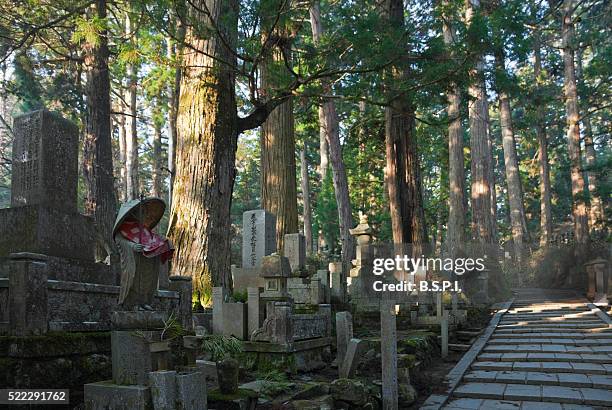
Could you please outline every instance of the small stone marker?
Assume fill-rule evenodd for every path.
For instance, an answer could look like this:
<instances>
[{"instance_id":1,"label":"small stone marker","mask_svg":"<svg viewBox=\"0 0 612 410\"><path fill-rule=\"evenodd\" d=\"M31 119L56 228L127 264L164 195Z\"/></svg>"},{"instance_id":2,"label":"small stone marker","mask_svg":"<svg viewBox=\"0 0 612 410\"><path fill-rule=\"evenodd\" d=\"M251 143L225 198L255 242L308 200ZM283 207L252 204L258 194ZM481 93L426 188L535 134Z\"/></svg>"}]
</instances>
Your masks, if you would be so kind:
<instances>
[{"instance_id":1,"label":"small stone marker","mask_svg":"<svg viewBox=\"0 0 612 410\"><path fill-rule=\"evenodd\" d=\"M176 371L156 371L149 373L149 384L151 388L151 396L154 409L167 409L174 408L176 401Z\"/></svg>"},{"instance_id":2,"label":"small stone marker","mask_svg":"<svg viewBox=\"0 0 612 410\"><path fill-rule=\"evenodd\" d=\"M16 336L40 335L46 333L48 329L47 317L48 313L48 299L47 280L48 276L47 259L45 255L26 253L15 253L10 255L8 304L10 308L8 314L11 333Z\"/></svg>"},{"instance_id":3,"label":"small stone marker","mask_svg":"<svg viewBox=\"0 0 612 410\"><path fill-rule=\"evenodd\" d=\"M293 233L284 235L283 254L289 261L292 272L297 272L305 268L306 256L305 236L299 233Z\"/></svg>"},{"instance_id":4,"label":"small stone marker","mask_svg":"<svg viewBox=\"0 0 612 410\"><path fill-rule=\"evenodd\" d=\"M448 310L444 310L441 322L441 352L442 358L446 358L448 356L449 330L449 314Z\"/></svg>"},{"instance_id":5,"label":"small stone marker","mask_svg":"<svg viewBox=\"0 0 612 410\"><path fill-rule=\"evenodd\" d=\"M343 312L336 312L336 326L337 348L337 361L339 370L344 362L349 342L353 337L353 325L352 316L350 312L345 311Z\"/></svg>"},{"instance_id":6,"label":"small stone marker","mask_svg":"<svg viewBox=\"0 0 612 410\"><path fill-rule=\"evenodd\" d=\"M365 347L365 342L360 339L352 338L349 342L345 356L341 366L339 374L341 378L350 378L354 376L356 370Z\"/></svg>"},{"instance_id":7,"label":"small stone marker","mask_svg":"<svg viewBox=\"0 0 612 410\"><path fill-rule=\"evenodd\" d=\"M381 345L382 367L382 390L383 410L398 410L398 383L397 360L397 342L396 319L395 305L393 301L383 300L381 303L381 341L385 341Z\"/></svg>"},{"instance_id":8,"label":"small stone marker","mask_svg":"<svg viewBox=\"0 0 612 410\"><path fill-rule=\"evenodd\" d=\"M223 305L225 301L226 292L225 288L221 287L213 287L213 293L212 297L213 305L213 322L212 324L213 334L223 334Z\"/></svg>"},{"instance_id":9,"label":"small stone marker","mask_svg":"<svg viewBox=\"0 0 612 410\"><path fill-rule=\"evenodd\" d=\"M269 255L276 251L276 217L264 210L251 210L243 213L243 231L242 254L242 268L254 268L261 266L261 260L264 256Z\"/></svg>"},{"instance_id":10,"label":"small stone marker","mask_svg":"<svg viewBox=\"0 0 612 410\"><path fill-rule=\"evenodd\" d=\"M175 408L179 410L207 410L206 378L201 372L190 372L188 373L179 373L176 377L176 392L177 400Z\"/></svg>"},{"instance_id":11,"label":"small stone marker","mask_svg":"<svg viewBox=\"0 0 612 410\"><path fill-rule=\"evenodd\" d=\"M227 358L222 360L217 363L217 369L218 381L221 393L226 394L233 394L237 393L238 389L238 385L239 365L235 359Z\"/></svg>"},{"instance_id":12,"label":"small stone marker","mask_svg":"<svg viewBox=\"0 0 612 410\"><path fill-rule=\"evenodd\" d=\"M443 306L443 296L442 292L436 292L436 315L438 318L439 320L442 316Z\"/></svg>"}]
</instances>

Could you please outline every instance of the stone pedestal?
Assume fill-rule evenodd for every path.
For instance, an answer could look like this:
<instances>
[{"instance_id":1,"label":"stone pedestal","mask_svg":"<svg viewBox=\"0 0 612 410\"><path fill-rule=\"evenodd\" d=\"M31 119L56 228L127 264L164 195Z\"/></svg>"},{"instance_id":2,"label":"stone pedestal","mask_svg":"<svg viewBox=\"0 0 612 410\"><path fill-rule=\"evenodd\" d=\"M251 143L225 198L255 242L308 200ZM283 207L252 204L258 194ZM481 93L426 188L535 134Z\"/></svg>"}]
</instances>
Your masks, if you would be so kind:
<instances>
[{"instance_id":1,"label":"stone pedestal","mask_svg":"<svg viewBox=\"0 0 612 410\"><path fill-rule=\"evenodd\" d=\"M48 331L47 311L48 307L47 290L47 272L46 257L42 255L21 253L22 254L11 254L11 260L9 266L9 300L8 307L10 332L16 336L42 335Z\"/></svg>"}]
</instances>

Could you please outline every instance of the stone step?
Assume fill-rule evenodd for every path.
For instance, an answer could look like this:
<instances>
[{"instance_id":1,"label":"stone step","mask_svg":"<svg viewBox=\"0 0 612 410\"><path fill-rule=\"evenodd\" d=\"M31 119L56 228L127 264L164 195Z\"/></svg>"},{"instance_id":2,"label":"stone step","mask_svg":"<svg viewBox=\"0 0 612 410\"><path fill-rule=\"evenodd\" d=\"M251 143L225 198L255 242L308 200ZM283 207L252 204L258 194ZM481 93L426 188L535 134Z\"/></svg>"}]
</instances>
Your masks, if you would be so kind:
<instances>
[{"instance_id":1,"label":"stone step","mask_svg":"<svg viewBox=\"0 0 612 410\"><path fill-rule=\"evenodd\" d=\"M464 380L468 382L488 382L540 385L557 385L571 387L589 387L607 389L612 389L612 375L581 374L567 373L557 373L553 372L549 373L524 371L471 371L464 376Z\"/></svg>"},{"instance_id":2,"label":"stone step","mask_svg":"<svg viewBox=\"0 0 612 410\"><path fill-rule=\"evenodd\" d=\"M501 330L506 329L535 328L535 329L552 328L575 329L588 329L603 328L607 328L610 326L602 321L593 321L595 322L579 323L542 323L524 324L520 323L503 324L499 324L497 328Z\"/></svg>"},{"instance_id":3,"label":"stone step","mask_svg":"<svg viewBox=\"0 0 612 410\"><path fill-rule=\"evenodd\" d=\"M557 316L553 317L545 318L503 318L500 322L500 324L504 324L521 323L525 322L528 323L540 323L544 324L553 323L599 323L603 321L596 316L592 316L581 318L568 318Z\"/></svg>"},{"instance_id":4,"label":"stone step","mask_svg":"<svg viewBox=\"0 0 612 410\"><path fill-rule=\"evenodd\" d=\"M594 332L544 332L540 333L536 332L531 332L523 334L508 332L502 332L501 335L496 332L492 335L492 338L506 338L511 339L534 338L558 338L578 340L591 340L595 339L612 341L612 332L607 332L605 328L600 333Z\"/></svg>"},{"instance_id":5,"label":"stone step","mask_svg":"<svg viewBox=\"0 0 612 410\"><path fill-rule=\"evenodd\" d=\"M566 346L565 348L589 346L599 346L603 345L604 347L612 345L612 339L598 339L592 338L584 339L562 338L519 338L497 337L492 337L488 342L488 344L493 345L506 344L511 343L515 345L532 344L540 344L544 345L553 344L558 344Z\"/></svg>"},{"instance_id":6,"label":"stone step","mask_svg":"<svg viewBox=\"0 0 612 410\"><path fill-rule=\"evenodd\" d=\"M506 340L506 344L493 344L489 342L484 349L485 352L496 353L568 353L587 354L591 353L598 354L612 354L612 347L609 343L596 345L582 345L582 346L558 344L539 344L535 343L515 344L509 344Z\"/></svg>"},{"instance_id":7,"label":"stone step","mask_svg":"<svg viewBox=\"0 0 612 410\"><path fill-rule=\"evenodd\" d=\"M462 398L450 400L442 409L455 410L463 410L472 409L489 410L494 409L519 410L517 409L526 410L595 410L594 407L574 404L547 403L531 401L500 400L486 399Z\"/></svg>"},{"instance_id":8,"label":"stone step","mask_svg":"<svg viewBox=\"0 0 612 410\"><path fill-rule=\"evenodd\" d=\"M523 314L556 314L560 315L567 314L574 314L590 312L591 310L585 306L584 308L564 309L531 309L527 308L513 309L508 310L504 315Z\"/></svg>"},{"instance_id":9,"label":"stone step","mask_svg":"<svg viewBox=\"0 0 612 410\"><path fill-rule=\"evenodd\" d=\"M513 371L528 371L550 373L566 373L589 374L612 375L612 364L587 363L583 362L553 361L555 362L541 361L517 361L513 362L501 361L476 361L471 364L471 370L490 370Z\"/></svg>"},{"instance_id":10,"label":"stone step","mask_svg":"<svg viewBox=\"0 0 612 410\"><path fill-rule=\"evenodd\" d=\"M589 363L612 364L612 355L606 354L580 353L540 353L513 352L511 353L481 353L477 359L481 361L501 361L514 362L518 361L535 362L553 362L561 360L565 361L585 363Z\"/></svg>"},{"instance_id":11,"label":"stone step","mask_svg":"<svg viewBox=\"0 0 612 410\"><path fill-rule=\"evenodd\" d=\"M565 317L570 318L593 317L597 317L594 313L589 310L588 311L572 312L561 312L553 313L555 312L532 313L507 313L502 316L505 318L536 317L544 318L553 317Z\"/></svg>"},{"instance_id":12,"label":"stone step","mask_svg":"<svg viewBox=\"0 0 612 410\"><path fill-rule=\"evenodd\" d=\"M508 383L490 383L468 382L458 387L453 393L453 397L482 399L528 401L592 405L597 406L608 406L612 407L612 390L583 387L572 387L545 385L535 385Z\"/></svg>"},{"instance_id":13,"label":"stone step","mask_svg":"<svg viewBox=\"0 0 612 410\"><path fill-rule=\"evenodd\" d=\"M513 327L498 328L495 333L501 334L504 333L573 333L582 332L586 333L590 332L597 333L608 333L612 332L612 328L609 328L607 324L602 325L606 327L588 328L581 328L549 327L536 327L538 326L530 327Z\"/></svg>"},{"instance_id":14,"label":"stone step","mask_svg":"<svg viewBox=\"0 0 612 410\"><path fill-rule=\"evenodd\" d=\"M451 343L449 343L448 346L449 350L454 351L466 352L467 351L471 348L471 345L467 344Z\"/></svg>"}]
</instances>

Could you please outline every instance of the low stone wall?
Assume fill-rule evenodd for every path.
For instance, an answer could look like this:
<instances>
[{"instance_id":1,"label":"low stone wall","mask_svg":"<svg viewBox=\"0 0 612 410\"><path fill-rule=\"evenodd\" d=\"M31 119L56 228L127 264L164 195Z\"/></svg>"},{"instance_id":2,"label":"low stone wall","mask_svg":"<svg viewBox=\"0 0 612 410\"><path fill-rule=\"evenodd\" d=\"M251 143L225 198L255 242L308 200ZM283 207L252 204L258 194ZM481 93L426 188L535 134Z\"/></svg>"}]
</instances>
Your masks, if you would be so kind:
<instances>
[{"instance_id":1,"label":"low stone wall","mask_svg":"<svg viewBox=\"0 0 612 410\"><path fill-rule=\"evenodd\" d=\"M112 311L116 309L120 288L117 286L52 280L48 280L48 311L49 331L99 331L110 330L110 319ZM178 311L180 301L178 292L163 290L158 290L153 306L156 310L167 311Z\"/></svg>"},{"instance_id":2,"label":"low stone wall","mask_svg":"<svg viewBox=\"0 0 612 410\"><path fill-rule=\"evenodd\" d=\"M0 336L0 386L14 388L45 388L70 389L70 405L77 405L81 400L83 384L112 377L110 354L111 350L110 332L68 333L63 331L40 336L17 337L7 336Z\"/></svg>"}]
</instances>

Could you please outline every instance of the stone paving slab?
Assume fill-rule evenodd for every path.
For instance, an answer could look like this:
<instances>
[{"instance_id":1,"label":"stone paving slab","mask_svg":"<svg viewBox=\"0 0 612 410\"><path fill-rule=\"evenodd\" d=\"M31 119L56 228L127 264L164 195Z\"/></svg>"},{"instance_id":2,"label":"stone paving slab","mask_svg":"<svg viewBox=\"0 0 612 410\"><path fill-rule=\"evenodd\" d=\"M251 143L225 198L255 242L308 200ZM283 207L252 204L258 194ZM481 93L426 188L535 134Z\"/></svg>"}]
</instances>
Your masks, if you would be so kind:
<instances>
[{"instance_id":1,"label":"stone paving slab","mask_svg":"<svg viewBox=\"0 0 612 410\"><path fill-rule=\"evenodd\" d=\"M522 400L541 401L542 395L542 386L536 385L514 384L507 384L504 393L504 399L509 400Z\"/></svg>"},{"instance_id":2,"label":"stone paving slab","mask_svg":"<svg viewBox=\"0 0 612 410\"><path fill-rule=\"evenodd\" d=\"M592 387L599 388L609 389L612 390L612 376L606 375L588 375L589 380L592 382ZM587 387L591 387L589 386L584 386Z\"/></svg>"},{"instance_id":3,"label":"stone paving slab","mask_svg":"<svg viewBox=\"0 0 612 410\"><path fill-rule=\"evenodd\" d=\"M503 399L504 391L507 385L503 383L490 383L468 382L458 387L453 393L454 397L477 398Z\"/></svg>"},{"instance_id":4,"label":"stone paving slab","mask_svg":"<svg viewBox=\"0 0 612 410\"><path fill-rule=\"evenodd\" d=\"M542 401L547 402L554 402L576 404L583 404L583 397L579 388L575 388L559 386L542 386Z\"/></svg>"},{"instance_id":5,"label":"stone paving slab","mask_svg":"<svg viewBox=\"0 0 612 410\"><path fill-rule=\"evenodd\" d=\"M580 390L583 396L585 403L591 405L604 406L608 407L612 407L612 390L607 389L585 388L581 388Z\"/></svg>"}]
</instances>

